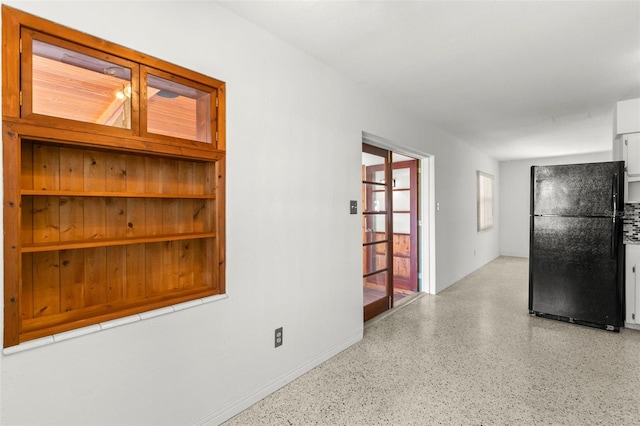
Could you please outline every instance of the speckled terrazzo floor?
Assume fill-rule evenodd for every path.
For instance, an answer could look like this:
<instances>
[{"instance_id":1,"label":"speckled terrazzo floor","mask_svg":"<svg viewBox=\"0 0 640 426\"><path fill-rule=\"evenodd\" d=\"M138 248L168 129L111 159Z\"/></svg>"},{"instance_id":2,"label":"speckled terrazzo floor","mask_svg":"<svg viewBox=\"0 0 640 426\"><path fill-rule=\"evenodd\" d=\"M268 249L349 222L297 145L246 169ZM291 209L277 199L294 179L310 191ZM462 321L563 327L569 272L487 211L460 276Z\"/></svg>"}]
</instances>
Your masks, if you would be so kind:
<instances>
[{"instance_id":1,"label":"speckled terrazzo floor","mask_svg":"<svg viewBox=\"0 0 640 426\"><path fill-rule=\"evenodd\" d=\"M528 287L528 261L521 258L500 257L437 295L426 295L404 305L393 313L367 325L363 340L228 421L224 425L392 425L640 425L640 331L625 329L615 333L529 316L527 309Z\"/></svg>"}]
</instances>

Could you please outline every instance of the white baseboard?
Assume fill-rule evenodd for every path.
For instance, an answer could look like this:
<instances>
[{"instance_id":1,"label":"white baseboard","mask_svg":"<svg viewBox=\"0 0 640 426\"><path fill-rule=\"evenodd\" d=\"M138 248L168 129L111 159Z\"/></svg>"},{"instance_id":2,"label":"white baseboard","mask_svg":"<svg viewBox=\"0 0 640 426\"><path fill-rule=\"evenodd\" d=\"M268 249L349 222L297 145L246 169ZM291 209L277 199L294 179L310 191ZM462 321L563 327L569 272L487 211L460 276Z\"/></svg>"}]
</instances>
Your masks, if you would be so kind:
<instances>
[{"instance_id":1,"label":"white baseboard","mask_svg":"<svg viewBox=\"0 0 640 426\"><path fill-rule=\"evenodd\" d=\"M624 327L627 328L636 330L640 330L640 324L636 324L627 322L625 321Z\"/></svg>"},{"instance_id":2,"label":"white baseboard","mask_svg":"<svg viewBox=\"0 0 640 426\"><path fill-rule=\"evenodd\" d=\"M511 257L529 258L529 256L528 254L518 253L500 253L500 256Z\"/></svg>"},{"instance_id":3,"label":"white baseboard","mask_svg":"<svg viewBox=\"0 0 640 426\"><path fill-rule=\"evenodd\" d=\"M218 425L238 414L269 395L326 361L359 341L363 339L363 332L361 331L302 365L274 379L255 391L248 395L230 403L200 420L193 426L211 426Z\"/></svg>"}]
</instances>

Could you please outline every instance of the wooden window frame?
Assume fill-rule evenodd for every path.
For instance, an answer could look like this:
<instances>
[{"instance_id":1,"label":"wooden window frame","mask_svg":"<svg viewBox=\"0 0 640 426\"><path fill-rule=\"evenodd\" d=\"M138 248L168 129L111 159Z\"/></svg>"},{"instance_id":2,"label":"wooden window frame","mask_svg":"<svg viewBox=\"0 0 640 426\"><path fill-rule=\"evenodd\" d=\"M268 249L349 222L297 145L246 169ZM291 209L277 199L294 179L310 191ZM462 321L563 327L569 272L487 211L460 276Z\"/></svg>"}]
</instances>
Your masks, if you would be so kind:
<instances>
[{"instance_id":1,"label":"wooden window frame","mask_svg":"<svg viewBox=\"0 0 640 426\"><path fill-rule=\"evenodd\" d=\"M85 45L68 41L56 36L44 33L28 27L20 27L21 71L19 86L21 90L20 117L40 125L59 126L73 126L74 130L94 131L103 134L110 134L130 137L140 133L139 125L140 121L139 102L138 95L140 91L139 84L139 65L135 62L93 49ZM131 79L132 91L131 103L132 107L131 128L120 128L44 115L33 112L32 97L32 71L31 61L32 55L32 40L37 40L100 59L131 69L132 75Z\"/></svg>"},{"instance_id":2,"label":"wooden window frame","mask_svg":"<svg viewBox=\"0 0 640 426\"><path fill-rule=\"evenodd\" d=\"M140 66L140 82L146 82L149 75L161 78L176 83L189 86L204 92L214 92L215 88L198 82L190 81L174 74L160 70L145 66ZM141 84L140 107L141 134L147 137L151 137L157 140L171 143L176 138L160 134L148 130L147 121L148 116L147 111L148 107L146 101L148 88L146 83ZM215 146L217 142L216 123L217 115L213 114L210 116L209 127L210 134L206 136L207 141L195 141L195 144L211 144ZM217 109L215 105L215 99L213 99L213 103L206 108L208 111Z\"/></svg>"},{"instance_id":3,"label":"wooden window frame","mask_svg":"<svg viewBox=\"0 0 640 426\"><path fill-rule=\"evenodd\" d=\"M225 292L225 91L226 83L141 53L62 26L4 5L2 7L2 38L3 38L2 93L4 175L3 221L4 221L4 348L33 339ZM180 287L175 278L167 278L168 288L151 292L135 299L121 299L59 312L49 317L25 319L22 302L28 304L22 284L28 280L29 270L23 270L23 259L36 252L57 252L59 255L72 250L155 244L169 245L176 241L203 241L193 245L199 247L198 267L206 265L205 278L201 284L193 277L190 286ZM29 71L25 65L30 46L21 39L24 31L64 47L132 67L131 129L113 127L32 113L29 88ZM177 218L176 233L151 232L129 239L124 228L115 231L116 238L80 239L76 241L45 243L25 242L28 236L23 229L33 219L35 208L22 210L33 199L52 199L57 202L75 197L85 200L101 199L103 204L115 199L144 201L152 204L155 199L170 206L183 202L185 211ZM71 192L54 186L45 188L31 187L24 182L37 174L27 169L34 166L28 151L40 145L61 158L64 154L79 158L94 154L129 161L146 162L150 174L162 170L195 169L202 170L186 185L175 174L173 179L162 176L164 188L136 191L136 190L90 190L85 177L84 188ZM142 74L149 73L212 93L211 105L204 109L211 112L211 142L204 142L147 132L143 94L146 89ZM178 221L180 217L188 217L190 203L202 203L204 215L200 223L206 227L205 233ZM105 172L104 182L111 182ZM126 168L120 174L126 176Z\"/></svg>"}]
</instances>

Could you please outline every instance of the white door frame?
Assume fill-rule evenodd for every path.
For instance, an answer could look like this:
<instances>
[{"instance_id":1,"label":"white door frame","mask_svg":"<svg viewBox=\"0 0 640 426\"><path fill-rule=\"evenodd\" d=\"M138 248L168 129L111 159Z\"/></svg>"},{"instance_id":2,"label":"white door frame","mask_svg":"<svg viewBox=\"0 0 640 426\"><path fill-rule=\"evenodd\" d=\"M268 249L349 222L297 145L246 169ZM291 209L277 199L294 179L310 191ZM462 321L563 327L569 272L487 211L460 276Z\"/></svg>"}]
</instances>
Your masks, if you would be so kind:
<instances>
[{"instance_id":1,"label":"white door frame","mask_svg":"<svg viewBox=\"0 0 640 426\"><path fill-rule=\"evenodd\" d=\"M436 294L436 273L435 248L435 156L419 150L398 145L388 140L363 131L362 136L362 142L415 158L419 160L420 174L420 191L419 195L420 205L420 214L419 219L422 225L419 229L420 252L419 267L419 291L431 294ZM423 274L427 271L427 277Z\"/></svg>"}]
</instances>

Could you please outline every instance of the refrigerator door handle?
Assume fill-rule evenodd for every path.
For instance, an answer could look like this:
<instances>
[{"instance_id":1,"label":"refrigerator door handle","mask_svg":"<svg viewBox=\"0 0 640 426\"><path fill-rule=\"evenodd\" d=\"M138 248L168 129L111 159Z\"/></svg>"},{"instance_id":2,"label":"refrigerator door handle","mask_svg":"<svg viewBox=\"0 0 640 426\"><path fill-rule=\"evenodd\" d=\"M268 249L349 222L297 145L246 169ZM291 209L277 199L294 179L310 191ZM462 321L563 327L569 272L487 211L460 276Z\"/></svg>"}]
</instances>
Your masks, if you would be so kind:
<instances>
[{"instance_id":1,"label":"refrigerator door handle","mask_svg":"<svg viewBox=\"0 0 640 426\"><path fill-rule=\"evenodd\" d=\"M618 250L617 235L617 229L618 227L617 222L614 217L614 219L612 225L611 249L610 259L616 259L616 255Z\"/></svg>"},{"instance_id":2,"label":"refrigerator door handle","mask_svg":"<svg viewBox=\"0 0 640 426\"><path fill-rule=\"evenodd\" d=\"M615 173L612 180L612 197L613 217L613 221L615 222L618 214L617 209L617 200L618 194L619 178L618 173Z\"/></svg>"},{"instance_id":3,"label":"refrigerator door handle","mask_svg":"<svg viewBox=\"0 0 640 426\"><path fill-rule=\"evenodd\" d=\"M618 214L617 207L617 202L619 182L619 177L618 173L614 173L612 180L612 220L611 259L615 259L617 255L618 247L618 239L617 235L618 227L617 218Z\"/></svg>"}]
</instances>

